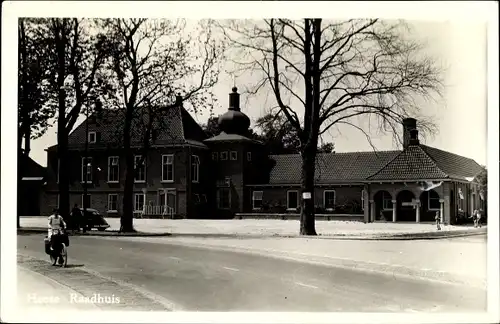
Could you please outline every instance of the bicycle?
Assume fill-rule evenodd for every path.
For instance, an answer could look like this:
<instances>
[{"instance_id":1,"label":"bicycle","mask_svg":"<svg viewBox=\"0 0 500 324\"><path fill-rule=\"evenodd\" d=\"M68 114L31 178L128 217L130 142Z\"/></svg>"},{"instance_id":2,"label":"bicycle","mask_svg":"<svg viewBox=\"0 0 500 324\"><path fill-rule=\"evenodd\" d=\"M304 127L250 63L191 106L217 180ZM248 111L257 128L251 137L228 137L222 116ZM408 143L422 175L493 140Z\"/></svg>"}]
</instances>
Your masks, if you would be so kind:
<instances>
[{"instance_id":1,"label":"bicycle","mask_svg":"<svg viewBox=\"0 0 500 324\"><path fill-rule=\"evenodd\" d=\"M69 240L67 234L60 230L55 230L51 237L52 245L50 241L47 236L44 240L45 244L45 251L49 256L53 266L57 264L62 267L66 267L68 259L68 252Z\"/></svg>"}]
</instances>

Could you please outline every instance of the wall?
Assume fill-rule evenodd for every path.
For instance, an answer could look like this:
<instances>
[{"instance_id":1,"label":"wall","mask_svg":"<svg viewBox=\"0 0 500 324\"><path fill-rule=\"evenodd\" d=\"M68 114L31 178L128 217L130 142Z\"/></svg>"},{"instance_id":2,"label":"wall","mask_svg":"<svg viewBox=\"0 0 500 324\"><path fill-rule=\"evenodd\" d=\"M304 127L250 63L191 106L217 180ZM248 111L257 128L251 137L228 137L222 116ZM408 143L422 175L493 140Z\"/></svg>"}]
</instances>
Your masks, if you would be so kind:
<instances>
[{"instance_id":1,"label":"wall","mask_svg":"<svg viewBox=\"0 0 500 324\"><path fill-rule=\"evenodd\" d=\"M333 186L329 187L315 187L313 198L317 213L355 213L362 214L364 213L363 208L361 205L361 194L364 187L362 186ZM301 197L300 194L300 188L296 186L283 186L281 187L252 187L247 190L246 193L249 203L244 212L257 212L252 209L252 199L253 191L263 191L263 204L271 206L277 205L281 207L273 208L270 207L270 212L296 212L294 211L286 211L287 203L287 191L294 190L298 191L298 205L300 206ZM324 210L324 190L335 190L335 196L336 206L335 210L331 211ZM357 207L350 208L354 201Z\"/></svg>"},{"instance_id":2,"label":"wall","mask_svg":"<svg viewBox=\"0 0 500 324\"><path fill-rule=\"evenodd\" d=\"M187 177L190 170L190 157L186 148L178 147L151 149L146 160L146 183L134 183L134 193L142 193L143 188L147 189L146 203L152 200L154 205L158 204L158 191L164 188L175 189L177 193L176 205L176 213L183 217L187 217L187 202L186 193L188 184ZM88 156L92 158L93 175L92 183L88 184L87 190L91 197L91 207L97 209L102 213L107 215L108 193L118 193L118 214L122 213L122 203L126 169L124 156L120 156L120 150L91 151ZM42 213L49 213L57 206L57 195L58 191L57 176L57 151L47 151L48 161L48 170L47 183L42 200ZM83 152L71 151L69 154L72 167L70 171L70 203L72 207L76 203L82 205L82 196L84 188L81 182L82 158ZM174 154L174 182L161 182L162 170L162 154ZM119 156L119 183L108 183L108 156ZM199 168L201 173L203 168Z\"/></svg>"}]
</instances>

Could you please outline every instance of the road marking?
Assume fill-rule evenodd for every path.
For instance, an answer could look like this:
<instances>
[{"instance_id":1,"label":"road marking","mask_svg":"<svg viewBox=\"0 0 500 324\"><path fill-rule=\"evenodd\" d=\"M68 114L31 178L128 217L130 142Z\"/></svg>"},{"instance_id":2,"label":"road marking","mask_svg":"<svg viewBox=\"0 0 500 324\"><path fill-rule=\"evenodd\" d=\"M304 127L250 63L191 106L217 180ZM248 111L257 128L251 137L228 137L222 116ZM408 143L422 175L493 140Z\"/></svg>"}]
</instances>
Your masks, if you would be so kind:
<instances>
[{"instance_id":1,"label":"road marking","mask_svg":"<svg viewBox=\"0 0 500 324\"><path fill-rule=\"evenodd\" d=\"M298 282L295 282L295 284L306 287L316 289L318 289L318 287L311 285L306 284Z\"/></svg>"},{"instance_id":2,"label":"road marking","mask_svg":"<svg viewBox=\"0 0 500 324\"><path fill-rule=\"evenodd\" d=\"M182 260L180 258L172 256L171 256L168 258L175 260Z\"/></svg>"},{"instance_id":3,"label":"road marking","mask_svg":"<svg viewBox=\"0 0 500 324\"><path fill-rule=\"evenodd\" d=\"M233 271L239 271L239 269L227 267L222 267L225 269Z\"/></svg>"}]
</instances>

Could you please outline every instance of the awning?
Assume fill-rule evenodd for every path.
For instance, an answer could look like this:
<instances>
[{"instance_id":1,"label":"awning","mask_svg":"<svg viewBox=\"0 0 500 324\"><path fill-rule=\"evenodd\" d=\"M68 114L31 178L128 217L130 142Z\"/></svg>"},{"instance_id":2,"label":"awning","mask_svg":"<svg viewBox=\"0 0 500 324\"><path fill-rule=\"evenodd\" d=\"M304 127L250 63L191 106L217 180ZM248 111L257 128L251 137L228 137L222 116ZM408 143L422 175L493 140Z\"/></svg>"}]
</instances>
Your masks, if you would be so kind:
<instances>
[{"instance_id":1,"label":"awning","mask_svg":"<svg viewBox=\"0 0 500 324\"><path fill-rule=\"evenodd\" d=\"M22 177L21 181L22 180L27 181L39 181L43 180L43 177Z\"/></svg>"}]
</instances>

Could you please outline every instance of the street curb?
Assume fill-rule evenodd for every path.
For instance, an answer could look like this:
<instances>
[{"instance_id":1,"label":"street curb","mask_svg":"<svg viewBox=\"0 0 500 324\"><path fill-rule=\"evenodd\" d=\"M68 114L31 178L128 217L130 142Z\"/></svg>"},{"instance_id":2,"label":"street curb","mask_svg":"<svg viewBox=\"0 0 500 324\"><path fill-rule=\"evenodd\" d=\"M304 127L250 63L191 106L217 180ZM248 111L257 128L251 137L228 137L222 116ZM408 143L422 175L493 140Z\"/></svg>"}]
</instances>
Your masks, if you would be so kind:
<instances>
[{"instance_id":1,"label":"street curb","mask_svg":"<svg viewBox=\"0 0 500 324\"><path fill-rule=\"evenodd\" d=\"M451 231L447 232L437 232L407 233L360 235L350 235L344 234L308 236L297 235L263 234L232 234L210 233L149 233L145 232L127 233L120 233L116 231L90 231L92 232L70 234L70 236L94 236L139 237L164 237L168 236L175 237L215 238L256 238L274 238L278 237L289 238L302 238L340 240L401 240L427 240L442 239L480 235L488 233L485 227L484 229L472 230ZM33 227L26 227L17 229L18 234L29 233L46 233L48 229Z\"/></svg>"},{"instance_id":2,"label":"street curb","mask_svg":"<svg viewBox=\"0 0 500 324\"><path fill-rule=\"evenodd\" d=\"M173 234L164 232L165 233L148 233L144 232L126 233L121 233L117 231L101 231L103 232L95 231L92 231L84 233L67 233L71 236L106 236L129 237L154 237L156 236L161 237L170 236ZM27 233L47 233L47 229L43 228L33 227L25 227L23 228L18 228L17 231L18 234Z\"/></svg>"}]
</instances>

